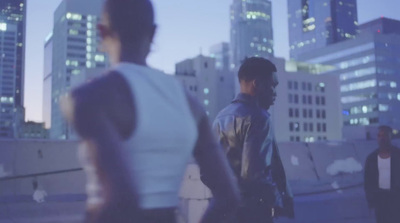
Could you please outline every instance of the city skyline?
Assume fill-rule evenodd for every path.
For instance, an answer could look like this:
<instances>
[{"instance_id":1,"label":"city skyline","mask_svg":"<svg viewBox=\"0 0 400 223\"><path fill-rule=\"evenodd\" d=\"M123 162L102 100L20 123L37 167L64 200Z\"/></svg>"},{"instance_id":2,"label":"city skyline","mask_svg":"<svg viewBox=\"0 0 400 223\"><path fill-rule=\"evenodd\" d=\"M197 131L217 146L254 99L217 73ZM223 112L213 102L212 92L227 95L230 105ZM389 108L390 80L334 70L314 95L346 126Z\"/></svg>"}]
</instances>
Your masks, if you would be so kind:
<instances>
[{"instance_id":1,"label":"city skyline","mask_svg":"<svg viewBox=\"0 0 400 223\"><path fill-rule=\"evenodd\" d=\"M194 57L202 51L207 53L207 49L214 44L224 41L229 41L229 7L233 1L229 0L221 0L217 2L210 0L199 1L189 0L183 4L177 0L165 2L167 1L153 0L156 11L156 19L159 29L155 41L152 53L149 60L149 64L172 74L175 63L181 60ZM42 99L43 59L44 40L51 30L53 13L60 1L48 1L30 0L28 4L27 39L26 76L25 99L26 113L26 120L42 121ZM283 57L288 58L289 52L289 47L287 27L287 11L286 2L276 0L272 0L273 8L273 18L275 46L275 53L277 57ZM359 13L359 22L363 23L381 16L397 19L400 19L400 16L396 13L394 5L400 5L394 0L386 0L378 2L372 2L358 1Z\"/></svg>"}]
</instances>

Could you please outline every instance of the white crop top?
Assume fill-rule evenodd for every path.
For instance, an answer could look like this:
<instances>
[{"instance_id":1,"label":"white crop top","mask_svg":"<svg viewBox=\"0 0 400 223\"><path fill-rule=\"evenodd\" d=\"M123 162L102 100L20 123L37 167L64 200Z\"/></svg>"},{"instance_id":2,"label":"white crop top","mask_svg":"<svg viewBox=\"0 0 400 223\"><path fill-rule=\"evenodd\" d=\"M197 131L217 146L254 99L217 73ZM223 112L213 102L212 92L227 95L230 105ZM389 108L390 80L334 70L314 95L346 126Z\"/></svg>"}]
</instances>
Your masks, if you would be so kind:
<instances>
[{"instance_id":1,"label":"white crop top","mask_svg":"<svg viewBox=\"0 0 400 223\"><path fill-rule=\"evenodd\" d=\"M136 124L134 132L130 138L124 142L123 155L127 159L139 196L141 208L146 209L176 207L179 201L178 194L187 163L192 155L198 135L196 122L193 116L182 84L172 76L167 75L159 71L150 68L129 63L121 63L112 69L121 74L130 86L134 102ZM95 205L102 201L101 194L101 186L96 178L95 169L84 148L80 148L80 152L84 168L87 173L87 181L88 205Z\"/></svg>"}]
</instances>

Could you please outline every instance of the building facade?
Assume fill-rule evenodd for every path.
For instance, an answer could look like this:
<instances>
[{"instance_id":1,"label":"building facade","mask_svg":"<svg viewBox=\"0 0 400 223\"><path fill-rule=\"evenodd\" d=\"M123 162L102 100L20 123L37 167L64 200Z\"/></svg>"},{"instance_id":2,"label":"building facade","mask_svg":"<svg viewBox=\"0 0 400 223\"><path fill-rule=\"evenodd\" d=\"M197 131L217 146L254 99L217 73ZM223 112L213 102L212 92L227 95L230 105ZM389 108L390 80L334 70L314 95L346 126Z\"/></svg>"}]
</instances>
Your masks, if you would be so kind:
<instances>
[{"instance_id":1,"label":"building facade","mask_svg":"<svg viewBox=\"0 0 400 223\"><path fill-rule=\"evenodd\" d=\"M24 101L24 95L23 91L24 87L25 48L26 28L26 9L27 7L26 0L2 0L0 3L0 21L4 23L16 25L16 50L15 57L16 55L15 72L15 102L16 106L23 107Z\"/></svg>"},{"instance_id":2,"label":"building facade","mask_svg":"<svg viewBox=\"0 0 400 223\"><path fill-rule=\"evenodd\" d=\"M309 63L328 64L336 68L332 71L325 73L325 75L331 75L340 77L340 85L343 120L344 127L359 126L368 126L389 125L396 129L400 129L400 116L398 111L400 111L400 75L400 33L400 21L389 21L384 18L383 18L361 25L361 34L355 39L346 41L321 49L317 52L313 52L303 55L303 59Z\"/></svg>"},{"instance_id":3,"label":"building facade","mask_svg":"<svg viewBox=\"0 0 400 223\"><path fill-rule=\"evenodd\" d=\"M272 4L270 0L233 0L231 7L231 13L230 17L231 21L231 35L230 39L231 47L231 69L238 69L242 61L247 57L257 56L260 57L269 58L274 55L273 47L274 43L273 40L272 17Z\"/></svg>"},{"instance_id":4,"label":"building facade","mask_svg":"<svg viewBox=\"0 0 400 223\"><path fill-rule=\"evenodd\" d=\"M27 122L25 122L19 130L19 138L24 139L48 139L49 135L48 134L48 129L45 128L45 124L44 123L40 123L29 121Z\"/></svg>"},{"instance_id":5,"label":"building facade","mask_svg":"<svg viewBox=\"0 0 400 223\"><path fill-rule=\"evenodd\" d=\"M355 38L358 31L357 0L287 0L288 4L289 24L289 34L290 56L295 59L301 59L301 54L324 47L328 45Z\"/></svg>"},{"instance_id":6,"label":"building facade","mask_svg":"<svg viewBox=\"0 0 400 223\"><path fill-rule=\"evenodd\" d=\"M1 54L0 66L0 138L13 138L18 137L18 129L24 120L23 96L24 78L25 37L26 15L26 0L5 0L0 2L0 56Z\"/></svg>"},{"instance_id":7,"label":"building facade","mask_svg":"<svg viewBox=\"0 0 400 223\"><path fill-rule=\"evenodd\" d=\"M275 104L270 109L276 140L280 142L296 141L297 142L313 142L325 140L342 140L342 128L339 86L339 81L337 77L325 75L317 75L322 70L330 69L328 67L324 69L320 67L316 68L312 65L307 66L310 68L308 72L305 71L304 64L291 61L287 62L283 59L275 58L271 60L276 66L278 71L277 74L279 84L276 89L277 93L277 98Z\"/></svg>"},{"instance_id":8,"label":"building facade","mask_svg":"<svg viewBox=\"0 0 400 223\"><path fill-rule=\"evenodd\" d=\"M100 20L102 4L103 0L87 0L83 1L77 0L63 0L55 12L54 17L54 23L52 43L52 67L51 71L52 75L51 86L52 90L51 99L51 126L50 137L54 139L69 139L68 131L69 127L62 116L59 103L59 98L67 93L71 88L71 77L81 75L83 69L98 68L103 68L107 67L107 59L104 53L99 52L100 37L97 31L96 27Z\"/></svg>"},{"instance_id":9,"label":"building facade","mask_svg":"<svg viewBox=\"0 0 400 223\"><path fill-rule=\"evenodd\" d=\"M229 80L232 75L222 72L217 71L215 65L216 63L214 58L204 56L200 55L192 59L188 59L177 64L176 65L176 73L175 71L176 78L181 81L186 89L195 96L205 109L209 117L210 121L214 120L219 111L223 109L233 99L234 91L232 84Z\"/></svg>"}]
</instances>

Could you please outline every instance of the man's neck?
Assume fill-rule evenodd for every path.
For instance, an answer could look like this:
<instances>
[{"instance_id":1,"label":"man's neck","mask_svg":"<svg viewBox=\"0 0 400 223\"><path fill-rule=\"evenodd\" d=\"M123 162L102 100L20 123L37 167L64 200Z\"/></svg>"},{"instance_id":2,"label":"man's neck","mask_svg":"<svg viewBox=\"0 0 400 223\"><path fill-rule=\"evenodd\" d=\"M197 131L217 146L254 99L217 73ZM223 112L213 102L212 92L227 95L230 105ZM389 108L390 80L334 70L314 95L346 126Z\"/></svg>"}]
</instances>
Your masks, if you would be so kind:
<instances>
[{"instance_id":1,"label":"man's neck","mask_svg":"<svg viewBox=\"0 0 400 223\"><path fill-rule=\"evenodd\" d=\"M389 158L391 155L391 145L384 145L386 146L381 146L379 149L378 153L381 158Z\"/></svg>"}]
</instances>

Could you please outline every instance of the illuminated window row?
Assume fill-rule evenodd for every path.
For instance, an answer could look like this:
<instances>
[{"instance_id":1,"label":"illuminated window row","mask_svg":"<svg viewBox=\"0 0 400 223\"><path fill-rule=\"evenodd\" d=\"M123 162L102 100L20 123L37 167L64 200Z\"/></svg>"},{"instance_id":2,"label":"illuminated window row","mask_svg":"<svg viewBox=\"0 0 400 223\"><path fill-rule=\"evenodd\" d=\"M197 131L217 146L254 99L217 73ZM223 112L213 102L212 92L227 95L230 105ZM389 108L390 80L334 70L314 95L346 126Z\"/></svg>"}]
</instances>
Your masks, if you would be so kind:
<instances>
[{"instance_id":1,"label":"illuminated window row","mask_svg":"<svg viewBox=\"0 0 400 223\"><path fill-rule=\"evenodd\" d=\"M363 45L347 49L340 52L334 53L336 54L331 54L317 58L313 59L307 62L314 63L323 63L348 56L358 53L374 49L375 46L374 43L369 43Z\"/></svg>"},{"instance_id":2,"label":"illuminated window row","mask_svg":"<svg viewBox=\"0 0 400 223\"><path fill-rule=\"evenodd\" d=\"M271 17L272 16L265 14L267 13L255 11L248 11L246 15L246 18L249 19L256 19L260 18L265 19L270 19Z\"/></svg>"},{"instance_id":3,"label":"illuminated window row","mask_svg":"<svg viewBox=\"0 0 400 223\"><path fill-rule=\"evenodd\" d=\"M81 14L73 13L67 13L66 16L67 19L70 20L75 20L79 21L82 20L82 16Z\"/></svg>"},{"instance_id":4,"label":"illuminated window row","mask_svg":"<svg viewBox=\"0 0 400 223\"><path fill-rule=\"evenodd\" d=\"M397 88L397 83L393 81L379 81L379 87L384 87Z\"/></svg>"},{"instance_id":5,"label":"illuminated window row","mask_svg":"<svg viewBox=\"0 0 400 223\"><path fill-rule=\"evenodd\" d=\"M374 93L370 94L364 94L356 95L346 96L341 98L341 102L344 104L359 102L372 99L376 99L377 95Z\"/></svg>"},{"instance_id":6,"label":"illuminated window row","mask_svg":"<svg viewBox=\"0 0 400 223\"><path fill-rule=\"evenodd\" d=\"M354 119L350 119L350 120L345 122L344 124L347 125L367 125L374 124L379 122L379 119L377 118L356 118Z\"/></svg>"},{"instance_id":7,"label":"illuminated window row","mask_svg":"<svg viewBox=\"0 0 400 223\"><path fill-rule=\"evenodd\" d=\"M370 79L372 80L368 80L354 83L343 85L341 87L341 92L346 92L358 90L365 89L369 88L376 87L377 83L376 79Z\"/></svg>"},{"instance_id":8,"label":"illuminated window row","mask_svg":"<svg viewBox=\"0 0 400 223\"><path fill-rule=\"evenodd\" d=\"M340 75L340 80L344 81L347 80L361 77L366 76L372 75L376 73L376 71L375 67L371 67L367 68L361 69L358 70L346 73Z\"/></svg>"},{"instance_id":9,"label":"illuminated window row","mask_svg":"<svg viewBox=\"0 0 400 223\"><path fill-rule=\"evenodd\" d=\"M12 97L6 97L2 96L1 98L0 96L0 102L3 103L14 103L14 98Z\"/></svg>"},{"instance_id":10,"label":"illuminated window row","mask_svg":"<svg viewBox=\"0 0 400 223\"><path fill-rule=\"evenodd\" d=\"M379 93L378 96L379 99L384 99L395 100L399 100L400 102L400 93Z\"/></svg>"},{"instance_id":11,"label":"illuminated window row","mask_svg":"<svg viewBox=\"0 0 400 223\"><path fill-rule=\"evenodd\" d=\"M335 64L335 66L341 69L345 69L356 66L363 64L368 64L366 63L373 62L375 59L375 55L372 54L372 55L360 57L360 58L353 59L349 61L342 62L337 64Z\"/></svg>"}]
</instances>

